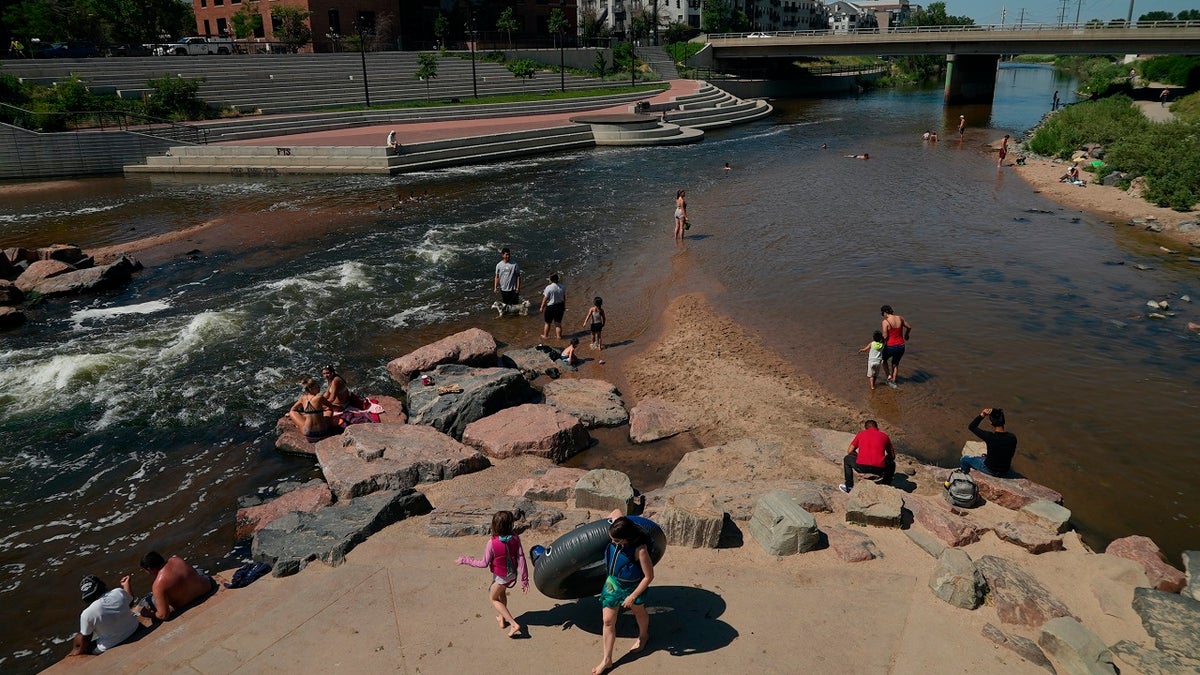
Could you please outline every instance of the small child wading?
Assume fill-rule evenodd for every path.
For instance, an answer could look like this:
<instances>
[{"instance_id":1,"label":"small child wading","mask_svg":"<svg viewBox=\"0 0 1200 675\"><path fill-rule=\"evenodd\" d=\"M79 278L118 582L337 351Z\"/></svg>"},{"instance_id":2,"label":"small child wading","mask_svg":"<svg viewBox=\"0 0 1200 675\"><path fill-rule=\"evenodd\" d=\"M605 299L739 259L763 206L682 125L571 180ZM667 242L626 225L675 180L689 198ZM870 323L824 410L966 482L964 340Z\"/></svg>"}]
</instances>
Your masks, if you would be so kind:
<instances>
[{"instance_id":1,"label":"small child wading","mask_svg":"<svg viewBox=\"0 0 1200 675\"><path fill-rule=\"evenodd\" d=\"M882 363L882 352L884 345L884 337L881 331L874 331L872 342L860 349L859 352L868 352L867 375L870 385L871 391L875 390L876 377L879 369Z\"/></svg>"},{"instance_id":2,"label":"small child wading","mask_svg":"<svg viewBox=\"0 0 1200 675\"><path fill-rule=\"evenodd\" d=\"M514 515L509 511L499 511L493 516L491 528L491 537L486 547L483 559L476 559L465 556L458 557L457 564L490 569L493 576L489 589L489 598L498 612L496 619L501 628L509 627L508 637L515 638L519 636L522 629L508 609L506 589L514 587L519 577L523 594L528 592L528 576L525 558L519 536L513 533Z\"/></svg>"},{"instance_id":3,"label":"small child wading","mask_svg":"<svg viewBox=\"0 0 1200 675\"><path fill-rule=\"evenodd\" d=\"M604 301L598 296L594 298L594 306L590 308L583 323L584 326L589 326L591 333L591 348L595 350L603 350L601 334L606 321L606 317L602 306Z\"/></svg>"}]
</instances>

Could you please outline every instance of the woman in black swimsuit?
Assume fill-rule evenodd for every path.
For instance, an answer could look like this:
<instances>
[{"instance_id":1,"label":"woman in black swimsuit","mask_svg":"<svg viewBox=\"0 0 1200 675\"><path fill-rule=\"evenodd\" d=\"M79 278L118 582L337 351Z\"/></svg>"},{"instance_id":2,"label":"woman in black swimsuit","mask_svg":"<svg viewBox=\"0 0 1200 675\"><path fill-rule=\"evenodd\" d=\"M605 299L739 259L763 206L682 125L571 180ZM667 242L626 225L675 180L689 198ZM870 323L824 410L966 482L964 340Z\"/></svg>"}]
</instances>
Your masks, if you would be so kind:
<instances>
[{"instance_id":1,"label":"woman in black swimsuit","mask_svg":"<svg viewBox=\"0 0 1200 675\"><path fill-rule=\"evenodd\" d=\"M333 409L329 401L322 396L320 384L311 378L306 378L302 384L304 392L288 412L289 417L307 438L317 438L329 435L332 431L331 419L325 416L324 411Z\"/></svg>"}]
</instances>

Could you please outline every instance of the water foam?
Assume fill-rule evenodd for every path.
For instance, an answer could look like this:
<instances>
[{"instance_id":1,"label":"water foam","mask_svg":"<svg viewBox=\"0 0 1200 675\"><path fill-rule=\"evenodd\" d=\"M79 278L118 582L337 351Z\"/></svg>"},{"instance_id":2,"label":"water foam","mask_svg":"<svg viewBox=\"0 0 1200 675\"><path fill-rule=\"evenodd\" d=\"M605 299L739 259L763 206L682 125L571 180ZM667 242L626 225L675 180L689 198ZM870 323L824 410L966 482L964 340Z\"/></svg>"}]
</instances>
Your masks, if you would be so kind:
<instances>
[{"instance_id":1,"label":"water foam","mask_svg":"<svg viewBox=\"0 0 1200 675\"><path fill-rule=\"evenodd\" d=\"M150 314L170 308L170 304L164 301L158 300L132 305L86 309L75 312L70 318L77 329L83 322L91 319L106 320L116 317L131 314Z\"/></svg>"}]
</instances>

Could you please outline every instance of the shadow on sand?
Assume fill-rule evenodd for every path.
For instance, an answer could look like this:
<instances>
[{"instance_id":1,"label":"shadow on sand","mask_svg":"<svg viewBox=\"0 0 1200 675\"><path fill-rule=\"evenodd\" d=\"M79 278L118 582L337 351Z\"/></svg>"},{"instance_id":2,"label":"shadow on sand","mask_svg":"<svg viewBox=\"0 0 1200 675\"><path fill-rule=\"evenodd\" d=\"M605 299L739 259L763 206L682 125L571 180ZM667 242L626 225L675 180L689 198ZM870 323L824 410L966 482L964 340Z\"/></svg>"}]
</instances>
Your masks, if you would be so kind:
<instances>
[{"instance_id":1,"label":"shadow on sand","mask_svg":"<svg viewBox=\"0 0 1200 675\"><path fill-rule=\"evenodd\" d=\"M706 589L680 586L651 586L647 594L647 610L650 615L650 642L647 649L636 654L626 654L614 661L614 667L631 662L651 651L665 651L673 656L684 656L714 651L729 645L739 634L733 627L719 619L726 609L726 604L722 597ZM521 624L532 626L558 626L564 629L574 627L597 636L602 635L601 608L598 597L591 597L573 601L567 601L549 610L528 612L516 617ZM638 631L635 619L628 611L622 611L618 618L616 632L618 639L636 639Z\"/></svg>"}]
</instances>

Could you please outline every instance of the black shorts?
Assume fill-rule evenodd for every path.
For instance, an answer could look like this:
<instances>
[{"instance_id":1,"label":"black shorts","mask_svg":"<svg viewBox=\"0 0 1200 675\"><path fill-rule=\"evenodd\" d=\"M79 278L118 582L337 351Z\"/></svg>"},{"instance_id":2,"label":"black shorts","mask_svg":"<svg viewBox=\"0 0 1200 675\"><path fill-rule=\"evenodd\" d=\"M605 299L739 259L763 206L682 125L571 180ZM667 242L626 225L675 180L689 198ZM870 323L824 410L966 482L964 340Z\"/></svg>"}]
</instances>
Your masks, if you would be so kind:
<instances>
[{"instance_id":1,"label":"black shorts","mask_svg":"<svg viewBox=\"0 0 1200 675\"><path fill-rule=\"evenodd\" d=\"M511 305L516 305L520 303L520 299L519 292L515 290L501 290L501 300L504 304Z\"/></svg>"},{"instance_id":2,"label":"black shorts","mask_svg":"<svg viewBox=\"0 0 1200 675\"><path fill-rule=\"evenodd\" d=\"M902 343L901 345L885 346L882 352L883 362L890 362L893 366L898 365L904 354L905 350L905 347Z\"/></svg>"},{"instance_id":3,"label":"black shorts","mask_svg":"<svg viewBox=\"0 0 1200 675\"><path fill-rule=\"evenodd\" d=\"M545 323L560 323L561 325L565 312L565 303L547 305L544 313Z\"/></svg>"}]
</instances>

